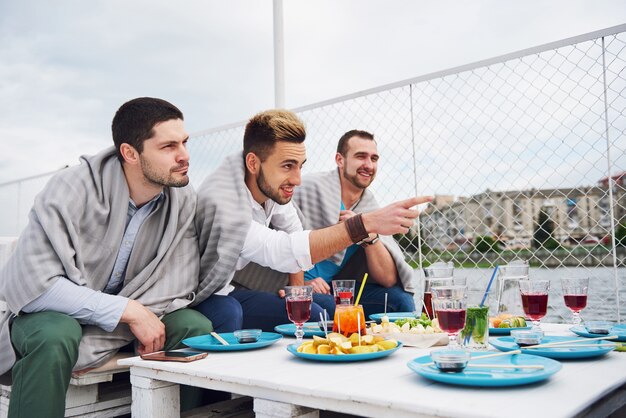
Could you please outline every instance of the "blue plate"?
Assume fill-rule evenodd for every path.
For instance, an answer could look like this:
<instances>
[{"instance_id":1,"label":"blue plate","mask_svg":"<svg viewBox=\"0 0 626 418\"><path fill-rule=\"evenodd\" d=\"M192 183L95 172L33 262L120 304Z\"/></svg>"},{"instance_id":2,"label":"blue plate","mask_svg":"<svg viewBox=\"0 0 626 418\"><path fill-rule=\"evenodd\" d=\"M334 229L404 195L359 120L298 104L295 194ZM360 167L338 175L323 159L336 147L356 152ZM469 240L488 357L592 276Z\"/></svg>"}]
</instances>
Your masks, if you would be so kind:
<instances>
[{"instance_id":1,"label":"blue plate","mask_svg":"<svg viewBox=\"0 0 626 418\"><path fill-rule=\"evenodd\" d=\"M468 386L493 387L513 386L529 384L544 380L548 378L560 370L562 366L558 361L533 355L522 354L518 355L491 358L480 361L485 363L486 367L468 367L459 373L450 373L442 372L433 365L428 366L424 364L432 362L430 355L414 359L406 364L409 368L418 374L428 379L449 384ZM544 369L523 369L489 368L489 364L496 365L543 365ZM472 356L479 356L484 353L472 353Z\"/></svg>"},{"instance_id":2,"label":"blue plate","mask_svg":"<svg viewBox=\"0 0 626 418\"><path fill-rule=\"evenodd\" d=\"M589 338L616 335L619 337L609 341L626 342L626 325L614 325L610 330L609 334L603 334L589 333L584 326L580 325L569 328L571 331L580 336Z\"/></svg>"},{"instance_id":3,"label":"blue plate","mask_svg":"<svg viewBox=\"0 0 626 418\"><path fill-rule=\"evenodd\" d=\"M420 315L416 316L414 312L390 312L386 314L388 316L389 320L393 322L393 321L404 318L416 318ZM373 314L369 315L369 318L378 322L381 322L382 318L385 314L383 313L375 313L377 314Z\"/></svg>"},{"instance_id":4,"label":"blue plate","mask_svg":"<svg viewBox=\"0 0 626 418\"><path fill-rule=\"evenodd\" d=\"M489 328L489 335L498 335L496 336L510 335L511 330L525 330L530 329L533 327L531 326L526 326L528 327L523 327L503 328Z\"/></svg>"},{"instance_id":5,"label":"blue plate","mask_svg":"<svg viewBox=\"0 0 626 418\"><path fill-rule=\"evenodd\" d=\"M192 348L196 349L212 351L239 351L259 348L271 345L282 339L282 335L270 332L262 332L262 333L258 341L253 343L239 343L233 333L219 333L230 345L223 345L211 335L204 335L188 338L183 340L182 343Z\"/></svg>"},{"instance_id":6,"label":"blue plate","mask_svg":"<svg viewBox=\"0 0 626 418\"><path fill-rule=\"evenodd\" d=\"M522 353L529 354L557 359L577 359L601 356L615 349L616 345L608 341L587 341L583 338L579 338L562 336L547 336L542 339L541 344L563 341L568 341L581 340L585 343L577 343L565 348L559 348L558 346L533 349L521 348L517 345L512 337L502 337L488 340L490 344L501 351L509 351L521 349ZM577 344L582 344L586 345L591 344L595 345L606 344L610 344L610 347L573 347Z\"/></svg>"},{"instance_id":7,"label":"blue plate","mask_svg":"<svg viewBox=\"0 0 626 418\"><path fill-rule=\"evenodd\" d=\"M402 347L402 343L398 341L398 347L388 350L380 351L372 353L356 354L346 354L342 355L328 354L327 355L321 354L310 354L297 352L297 344L291 344L286 347L288 351L297 357L309 360L328 362L350 362L370 360L386 357L392 354Z\"/></svg>"},{"instance_id":8,"label":"blue plate","mask_svg":"<svg viewBox=\"0 0 626 418\"><path fill-rule=\"evenodd\" d=\"M308 322L303 325L304 337L325 336L325 332L321 330L317 322ZM295 333L296 329L295 324L291 323L275 326L274 330L282 335L295 338ZM332 328L327 331L332 333Z\"/></svg>"}]
</instances>

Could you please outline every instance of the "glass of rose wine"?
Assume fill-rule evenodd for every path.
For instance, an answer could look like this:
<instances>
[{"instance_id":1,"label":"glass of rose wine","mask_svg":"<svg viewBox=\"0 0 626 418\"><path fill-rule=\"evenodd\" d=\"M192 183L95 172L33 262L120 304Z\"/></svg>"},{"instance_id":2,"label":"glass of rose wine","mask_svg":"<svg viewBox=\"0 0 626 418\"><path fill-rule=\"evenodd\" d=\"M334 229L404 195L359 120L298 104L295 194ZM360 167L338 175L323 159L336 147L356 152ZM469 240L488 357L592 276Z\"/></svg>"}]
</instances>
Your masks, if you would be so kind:
<instances>
[{"instance_id":1,"label":"glass of rose wine","mask_svg":"<svg viewBox=\"0 0 626 418\"><path fill-rule=\"evenodd\" d=\"M533 330L541 331L540 325L540 321L547 313L548 296L550 285L550 280L534 279L535 280L525 279L523 280L519 280L519 285L521 296L523 309L526 317L532 320L533 326Z\"/></svg>"},{"instance_id":2,"label":"glass of rose wine","mask_svg":"<svg viewBox=\"0 0 626 418\"><path fill-rule=\"evenodd\" d=\"M303 327L304 323L310 319L312 298L312 286L287 286L284 288L285 294L286 307L289 320L293 322L296 328L295 335L297 340L297 344L301 344L304 334Z\"/></svg>"},{"instance_id":3,"label":"glass of rose wine","mask_svg":"<svg viewBox=\"0 0 626 418\"><path fill-rule=\"evenodd\" d=\"M589 278L562 278L561 282L565 305L573 312L573 321L574 325L580 325L581 321L580 315L580 311L586 307L587 301L587 295L589 282Z\"/></svg>"},{"instance_id":4,"label":"glass of rose wine","mask_svg":"<svg viewBox=\"0 0 626 418\"><path fill-rule=\"evenodd\" d=\"M435 316L439 323L439 327L448 334L449 340L448 349L460 349L457 339L458 332L465 327L467 304L467 289L465 285L452 285L450 286L435 286L431 288L432 298L432 304Z\"/></svg>"}]
</instances>

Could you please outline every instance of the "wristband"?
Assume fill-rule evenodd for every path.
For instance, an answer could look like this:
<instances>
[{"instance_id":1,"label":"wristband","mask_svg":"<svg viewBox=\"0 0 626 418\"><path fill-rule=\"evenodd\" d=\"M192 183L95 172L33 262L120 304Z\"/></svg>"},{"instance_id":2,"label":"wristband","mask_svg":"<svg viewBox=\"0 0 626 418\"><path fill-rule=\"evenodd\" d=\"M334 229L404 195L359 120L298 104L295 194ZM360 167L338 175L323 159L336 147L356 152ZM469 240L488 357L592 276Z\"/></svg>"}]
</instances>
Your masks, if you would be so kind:
<instances>
[{"instance_id":1,"label":"wristband","mask_svg":"<svg viewBox=\"0 0 626 418\"><path fill-rule=\"evenodd\" d=\"M368 239L369 235L365 228L362 218L362 214L359 214L346 220L345 223L347 231L353 243L357 243L364 240Z\"/></svg>"}]
</instances>

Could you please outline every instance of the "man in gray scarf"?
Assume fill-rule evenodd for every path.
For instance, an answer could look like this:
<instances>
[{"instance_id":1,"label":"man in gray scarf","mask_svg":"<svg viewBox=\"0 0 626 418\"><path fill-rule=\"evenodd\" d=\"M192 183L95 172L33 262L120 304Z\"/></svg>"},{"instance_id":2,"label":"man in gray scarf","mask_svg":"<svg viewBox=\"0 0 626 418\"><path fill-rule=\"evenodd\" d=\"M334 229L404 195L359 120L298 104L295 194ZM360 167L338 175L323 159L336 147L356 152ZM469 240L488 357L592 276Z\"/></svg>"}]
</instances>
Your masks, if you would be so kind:
<instances>
[{"instance_id":1,"label":"man in gray scarf","mask_svg":"<svg viewBox=\"0 0 626 418\"><path fill-rule=\"evenodd\" d=\"M183 308L192 302L198 281L198 250L193 218L196 200L193 190L187 186L189 157L186 147L188 136L184 129L182 112L170 103L156 98L137 98L122 105L112 121L114 146L90 157L82 157L80 165L69 168L54 176L38 196L29 215L29 223L21 235L14 253L0 273L0 295L7 301L8 310L0 320L0 373L13 382L8 416L39 417L64 417L66 393L72 373L96 367L107 361L121 348L135 341L139 354L178 347L184 338L209 333L212 329L210 321L195 311Z\"/></svg>"},{"instance_id":2,"label":"man in gray scarf","mask_svg":"<svg viewBox=\"0 0 626 418\"><path fill-rule=\"evenodd\" d=\"M369 276L360 299L365 315L386 311L391 312L412 312L416 309L413 298L414 288L414 271L405 261L403 253L393 237L375 234L359 246L354 244L317 264L311 269L305 272L305 283L313 287L315 302L326 309L335 304L331 288L331 280L357 280L357 289L361 288L358 281L368 272ZM305 227L312 229L325 227L345 220L359 212L368 212L379 208L378 204L373 194L368 188L372 183L377 173L379 157L376 141L371 133L358 130L352 130L345 133L339 140L335 156L336 168L328 172L311 174L304 177L302 186L297 189L294 199L305 218Z\"/></svg>"},{"instance_id":3,"label":"man in gray scarf","mask_svg":"<svg viewBox=\"0 0 626 418\"><path fill-rule=\"evenodd\" d=\"M306 158L304 125L294 113L284 110L270 110L256 115L248 123L245 130L243 151L227 157L219 168L207 177L199 189L196 217L200 251L200 285L197 300L202 300L216 292L229 294L242 304L244 328L253 326L269 330L275 325L288 322L285 304L274 292L263 292L258 289L276 290L285 284L285 278L272 275L270 269L284 273L298 273L355 243L369 239L370 234L391 235L397 233L406 233L419 213L413 206L429 201L430 197L418 197L395 203L381 209L351 217L344 222L317 230L303 230L291 201L295 187L301 183L301 170ZM234 277L236 273L252 263L268 268L258 274ZM210 318L215 314L215 308L209 299L195 307ZM321 308L313 304L311 316L317 318Z\"/></svg>"}]
</instances>

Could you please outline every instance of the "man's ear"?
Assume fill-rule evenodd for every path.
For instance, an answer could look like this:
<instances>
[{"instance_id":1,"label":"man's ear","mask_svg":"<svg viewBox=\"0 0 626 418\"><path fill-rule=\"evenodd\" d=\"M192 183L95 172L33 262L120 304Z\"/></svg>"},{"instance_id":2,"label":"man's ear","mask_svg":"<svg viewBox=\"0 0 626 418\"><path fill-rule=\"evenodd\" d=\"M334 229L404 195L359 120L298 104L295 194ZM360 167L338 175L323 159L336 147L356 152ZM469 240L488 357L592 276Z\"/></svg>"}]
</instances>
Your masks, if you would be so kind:
<instances>
[{"instance_id":1,"label":"man's ear","mask_svg":"<svg viewBox=\"0 0 626 418\"><path fill-rule=\"evenodd\" d=\"M135 148L129 144L123 142L120 147L120 152L125 162L132 165L139 163L139 154Z\"/></svg>"},{"instance_id":2,"label":"man's ear","mask_svg":"<svg viewBox=\"0 0 626 418\"><path fill-rule=\"evenodd\" d=\"M335 156L336 165L340 168L343 168L344 164L345 161L343 156L341 153L337 152Z\"/></svg>"},{"instance_id":3,"label":"man's ear","mask_svg":"<svg viewBox=\"0 0 626 418\"><path fill-rule=\"evenodd\" d=\"M261 161L257 155L252 152L249 152L246 156L245 158L246 170L252 174L257 174L260 168L260 165Z\"/></svg>"}]
</instances>

